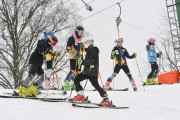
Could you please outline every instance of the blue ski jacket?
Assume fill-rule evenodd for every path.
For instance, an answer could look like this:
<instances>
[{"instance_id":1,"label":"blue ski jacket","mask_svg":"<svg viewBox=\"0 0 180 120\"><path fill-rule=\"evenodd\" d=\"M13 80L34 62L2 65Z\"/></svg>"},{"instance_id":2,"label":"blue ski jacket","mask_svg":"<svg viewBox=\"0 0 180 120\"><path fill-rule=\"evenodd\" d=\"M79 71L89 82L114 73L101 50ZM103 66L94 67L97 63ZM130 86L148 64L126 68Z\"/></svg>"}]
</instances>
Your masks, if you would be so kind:
<instances>
[{"instance_id":1,"label":"blue ski jacket","mask_svg":"<svg viewBox=\"0 0 180 120\"><path fill-rule=\"evenodd\" d=\"M158 59L159 55L156 51L154 46L152 45L150 45L150 47L148 51L148 61L149 63L153 62L157 62L157 57Z\"/></svg>"}]
</instances>

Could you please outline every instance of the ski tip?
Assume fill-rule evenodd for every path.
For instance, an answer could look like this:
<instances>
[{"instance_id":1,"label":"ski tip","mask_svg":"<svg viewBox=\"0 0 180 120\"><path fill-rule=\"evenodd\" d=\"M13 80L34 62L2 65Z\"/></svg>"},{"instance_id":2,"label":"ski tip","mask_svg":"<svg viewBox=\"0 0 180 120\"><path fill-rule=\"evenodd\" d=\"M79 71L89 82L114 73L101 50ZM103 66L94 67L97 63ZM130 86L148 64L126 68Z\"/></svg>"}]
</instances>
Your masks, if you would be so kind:
<instances>
[{"instance_id":1,"label":"ski tip","mask_svg":"<svg viewBox=\"0 0 180 120\"><path fill-rule=\"evenodd\" d=\"M72 104L73 107L78 107L77 104L73 103Z\"/></svg>"}]
</instances>

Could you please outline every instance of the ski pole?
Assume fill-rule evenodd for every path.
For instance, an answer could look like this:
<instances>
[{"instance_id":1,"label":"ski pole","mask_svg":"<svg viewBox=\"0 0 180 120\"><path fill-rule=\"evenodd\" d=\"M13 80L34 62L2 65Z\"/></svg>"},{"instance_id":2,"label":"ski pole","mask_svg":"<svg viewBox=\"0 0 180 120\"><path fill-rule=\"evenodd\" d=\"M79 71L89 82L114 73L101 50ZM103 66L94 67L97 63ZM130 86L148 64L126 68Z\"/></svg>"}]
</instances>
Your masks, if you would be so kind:
<instances>
[{"instance_id":1,"label":"ski pole","mask_svg":"<svg viewBox=\"0 0 180 120\"><path fill-rule=\"evenodd\" d=\"M160 55L159 60L159 71L158 72L160 76L161 74L161 62L162 58L161 60L162 57Z\"/></svg>"},{"instance_id":2,"label":"ski pole","mask_svg":"<svg viewBox=\"0 0 180 120\"><path fill-rule=\"evenodd\" d=\"M88 80L87 78L84 88L85 90Z\"/></svg>"},{"instance_id":3,"label":"ski pole","mask_svg":"<svg viewBox=\"0 0 180 120\"><path fill-rule=\"evenodd\" d=\"M138 63L136 57L135 59L139 73L141 80L142 84L143 82L142 77L140 71ZM144 85L143 87L144 91L145 91Z\"/></svg>"},{"instance_id":4,"label":"ski pole","mask_svg":"<svg viewBox=\"0 0 180 120\"><path fill-rule=\"evenodd\" d=\"M73 84L73 88L72 86L69 98L70 100L72 93L73 89L75 86L74 82ZM73 82L74 80L74 78L76 74L76 67L74 73L73 78Z\"/></svg>"},{"instance_id":5,"label":"ski pole","mask_svg":"<svg viewBox=\"0 0 180 120\"><path fill-rule=\"evenodd\" d=\"M100 72L98 72L99 76L99 77L101 81L102 86L104 87L103 82L101 77Z\"/></svg>"},{"instance_id":6,"label":"ski pole","mask_svg":"<svg viewBox=\"0 0 180 120\"><path fill-rule=\"evenodd\" d=\"M113 61L113 72L114 70L114 59ZM114 88L114 79L113 81L113 90Z\"/></svg>"},{"instance_id":7,"label":"ski pole","mask_svg":"<svg viewBox=\"0 0 180 120\"><path fill-rule=\"evenodd\" d=\"M49 90L49 85L51 77L48 82L47 78L47 74L46 76L47 72L47 66L46 55L44 51L43 56L45 61L44 74L44 81L45 87L46 91L45 89L47 95ZM46 82L47 82L47 83L46 84Z\"/></svg>"},{"instance_id":8,"label":"ski pole","mask_svg":"<svg viewBox=\"0 0 180 120\"><path fill-rule=\"evenodd\" d=\"M70 95L68 100L70 100L72 93L73 89L75 85L76 84L73 84L73 88L71 90Z\"/></svg>"},{"instance_id":9,"label":"ski pole","mask_svg":"<svg viewBox=\"0 0 180 120\"><path fill-rule=\"evenodd\" d=\"M73 88L72 86L69 98L70 100L72 93L73 89L75 86L75 84L73 83ZM73 81L74 81L74 78L76 74L76 68L75 66L75 70L73 74Z\"/></svg>"},{"instance_id":10,"label":"ski pole","mask_svg":"<svg viewBox=\"0 0 180 120\"><path fill-rule=\"evenodd\" d=\"M73 81L74 81L74 77L76 76L77 72L77 66L78 62L76 61L78 61L78 57L76 57L76 58L75 71L74 70ZM73 89L75 86L74 82L73 84L73 86L70 93L69 100L71 97Z\"/></svg>"}]
</instances>

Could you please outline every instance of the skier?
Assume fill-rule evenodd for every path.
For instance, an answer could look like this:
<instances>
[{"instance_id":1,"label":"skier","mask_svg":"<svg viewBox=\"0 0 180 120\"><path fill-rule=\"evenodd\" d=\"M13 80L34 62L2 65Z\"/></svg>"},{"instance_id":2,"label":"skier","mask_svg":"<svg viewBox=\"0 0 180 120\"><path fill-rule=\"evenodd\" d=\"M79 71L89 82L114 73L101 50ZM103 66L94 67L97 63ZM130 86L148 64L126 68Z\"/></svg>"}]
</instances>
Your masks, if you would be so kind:
<instances>
[{"instance_id":1,"label":"skier","mask_svg":"<svg viewBox=\"0 0 180 120\"><path fill-rule=\"evenodd\" d=\"M73 100L74 101L84 102L85 100L84 92L82 86L81 87L80 82L86 79L90 79L89 80L94 87L99 93L103 100L100 104L102 106L111 106L111 102L110 104L108 96L106 92L106 91L103 90L103 88L101 88L98 82L99 63L99 50L98 48L94 46L94 42L93 38L89 37L85 37L84 39L83 37L83 45L86 53L85 58L84 60L78 59L78 62L82 64L84 67L83 71L74 78L74 83L76 87L77 96L74 97Z\"/></svg>"},{"instance_id":2,"label":"skier","mask_svg":"<svg viewBox=\"0 0 180 120\"><path fill-rule=\"evenodd\" d=\"M38 84L42 84L42 83L44 79L44 72L42 68L43 61L43 57L48 53L55 54L59 54L52 50L52 46L55 46L57 44L58 40L54 35L47 35L47 39L43 39L39 40L38 41L36 48L34 51L31 55L29 61L29 72L27 77L22 82L22 83L19 88L18 92L19 96L26 96L24 97L36 96L39 92L37 87L42 85L36 85ZM40 77L35 84L32 81L36 73L40 76ZM30 82L32 82L31 85L30 84L29 86ZM49 34L51 34L50 32Z\"/></svg>"},{"instance_id":3,"label":"skier","mask_svg":"<svg viewBox=\"0 0 180 120\"><path fill-rule=\"evenodd\" d=\"M124 73L125 72L129 79L134 91L137 91L137 87L133 78L130 72L129 68L127 64L126 57L130 59L136 58L137 54L135 53L134 53L130 56L127 50L122 46L123 42L123 38L120 38L114 41L116 44L116 45L113 49L111 53L111 59L115 59L115 65L116 63L113 74L108 78L104 87L105 90L112 90L112 86L111 88L110 84L114 78L115 78L118 73L119 73L120 69L123 69Z\"/></svg>"},{"instance_id":4,"label":"skier","mask_svg":"<svg viewBox=\"0 0 180 120\"><path fill-rule=\"evenodd\" d=\"M146 49L148 53L148 61L151 65L151 71L147 77L146 82L147 85L153 85L153 84L157 85L159 84L156 80L159 70L157 62L157 58L161 56L162 54L162 52L157 53L155 49L155 43L156 39L154 38L150 38L147 40L148 44L146 47Z\"/></svg>"},{"instance_id":5,"label":"skier","mask_svg":"<svg viewBox=\"0 0 180 120\"><path fill-rule=\"evenodd\" d=\"M68 38L67 45L67 50L69 54L70 64L70 71L67 75L65 79L63 89L65 90L69 90L74 89L73 86L74 86L73 79L76 74L80 73L81 69L81 65L77 64L77 59L82 56L81 43L84 30L85 29L81 26L77 26L75 30L75 33L71 36Z\"/></svg>"},{"instance_id":6,"label":"skier","mask_svg":"<svg viewBox=\"0 0 180 120\"><path fill-rule=\"evenodd\" d=\"M56 52L52 50L54 49L51 49L49 53L48 51L46 55L45 54L46 63L46 67L47 71L46 69L45 78L46 76L44 83L45 81L45 85L43 89L43 87L41 81L38 81L37 85L38 83L38 89L42 89L41 90L45 89L49 89L50 79L51 76L53 72L52 68L53 66L53 61L55 57L60 57L60 52ZM44 39L46 40L48 35L54 35L54 32L52 30L46 29L44 31ZM56 89L58 88L54 88L52 89Z\"/></svg>"}]
</instances>

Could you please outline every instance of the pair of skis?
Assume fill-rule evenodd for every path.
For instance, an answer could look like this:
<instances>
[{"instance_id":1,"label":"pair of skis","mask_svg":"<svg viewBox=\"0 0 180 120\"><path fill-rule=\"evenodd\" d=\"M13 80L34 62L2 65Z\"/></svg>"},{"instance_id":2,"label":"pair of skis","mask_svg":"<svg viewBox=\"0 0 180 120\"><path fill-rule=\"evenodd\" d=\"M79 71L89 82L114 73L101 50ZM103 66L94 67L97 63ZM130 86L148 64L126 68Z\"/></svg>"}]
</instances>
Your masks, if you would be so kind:
<instances>
[{"instance_id":1,"label":"pair of skis","mask_svg":"<svg viewBox=\"0 0 180 120\"><path fill-rule=\"evenodd\" d=\"M43 99L56 100L65 100L68 98L66 97L59 98L57 97L53 97L51 96L57 95L64 96L68 93L66 91L58 92L59 93L55 92L50 92L52 93L46 92L42 92L37 95L38 96L27 97L19 96L17 92L14 90L12 91L14 92L2 92L4 93L0 94L0 98L15 98L30 99L35 99L39 100Z\"/></svg>"},{"instance_id":2,"label":"pair of skis","mask_svg":"<svg viewBox=\"0 0 180 120\"><path fill-rule=\"evenodd\" d=\"M63 96L67 94L68 93L64 91L56 93L40 93L39 95L32 97L25 97L19 96L17 92L15 91L11 92L3 92L2 96L1 94L0 97L1 98L15 98L30 99L35 99L44 101L49 102L63 102L72 103L73 108L74 107L81 108L102 108L117 109L127 109L130 107L116 107L116 106L112 104L112 105L108 107L100 106L100 104L96 103L92 103L92 102L88 100L88 96L85 101L86 102L75 102L71 99L67 100L69 99L66 97L50 97L50 95L61 95Z\"/></svg>"},{"instance_id":3,"label":"pair of skis","mask_svg":"<svg viewBox=\"0 0 180 120\"><path fill-rule=\"evenodd\" d=\"M111 106L106 107L102 106L101 106L98 104L94 104L88 105L90 104L86 105L82 104L72 103L73 108L74 107L85 108L101 108L114 109L127 109L130 107L117 107L113 105Z\"/></svg>"},{"instance_id":4,"label":"pair of skis","mask_svg":"<svg viewBox=\"0 0 180 120\"><path fill-rule=\"evenodd\" d=\"M52 99L48 98L49 96L54 95L63 95L63 96L67 94L67 92L66 91L56 92L47 92L49 91L42 92L36 96L30 97L23 97L18 95L17 91L14 90L10 92L2 92L4 93L0 94L0 98L17 98L32 99L44 99L42 100L46 101L50 100L48 101L52 100L51 102L58 102L58 100L60 101L65 99L55 99L54 97L53 101ZM119 89L105 90L108 91L126 91L130 90L127 88L123 88L125 89ZM97 91L95 90L88 90L91 91Z\"/></svg>"},{"instance_id":5,"label":"pair of skis","mask_svg":"<svg viewBox=\"0 0 180 120\"><path fill-rule=\"evenodd\" d=\"M112 103L111 101L111 106L102 106L98 103L93 103L88 100L84 101L86 102L77 102L71 101L70 104L71 102L73 107L82 108L100 108L113 109L127 109L130 107L126 107L124 106L125 107L120 106L122 107L118 107L112 104Z\"/></svg>"},{"instance_id":6,"label":"pair of skis","mask_svg":"<svg viewBox=\"0 0 180 120\"><path fill-rule=\"evenodd\" d=\"M106 107L99 105L101 104L96 103L93 103L87 99L89 98L87 96L85 102L74 102L73 99L65 100L58 100L46 99L42 99L43 101L50 102L65 102L72 103L73 108L74 107L81 108L100 108L115 109L127 109L130 107L118 107L114 105L111 103L111 106Z\"/></svg>"},{"instance_id":7,"label":"pair of skis","mask_svg":"<svg viewBox=\"0 0 180 120\"><path fill-rule=\"evenodd\" d=\"M142 86L149 86L160 85L164 85L162 83L156 84L146 84L146 82L144 82L143 81ZM170 83L169 85L171 85Z\"/></svg>"}]
</instances>

